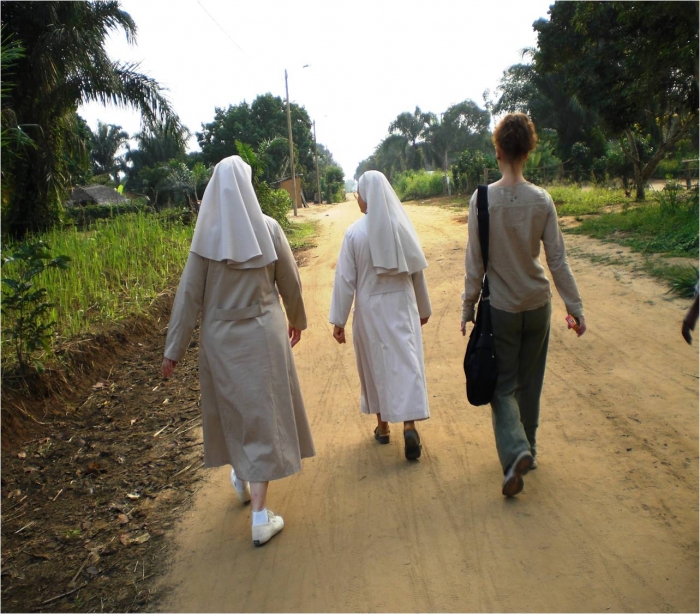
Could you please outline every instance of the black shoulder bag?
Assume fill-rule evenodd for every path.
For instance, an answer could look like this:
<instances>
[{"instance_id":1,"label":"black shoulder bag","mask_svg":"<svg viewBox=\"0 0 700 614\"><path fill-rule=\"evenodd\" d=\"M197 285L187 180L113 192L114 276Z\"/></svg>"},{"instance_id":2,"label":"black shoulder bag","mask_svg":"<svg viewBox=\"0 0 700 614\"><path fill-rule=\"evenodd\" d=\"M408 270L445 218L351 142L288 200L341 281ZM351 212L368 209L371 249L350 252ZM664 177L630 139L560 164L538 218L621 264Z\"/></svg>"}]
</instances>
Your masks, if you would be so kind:
<instances>
[{"instance_id":1,"label":"black shoulder bag","mask_svg":"<svg viewBox=\"0 0 700 614\"><path fill-rule=\"evenodd\" d=\"M489 245L489 227L488 186L479 184L477 199L477 219L480 243L484 268L481 293L478 307L475 325L470 335L463 364L466 378L467 399L472 405L479 406L487 404L492 400L497 381L498 371L498 364L494 346L491 313L490 296L487 276Z\"/></svg>"}]
</instances>

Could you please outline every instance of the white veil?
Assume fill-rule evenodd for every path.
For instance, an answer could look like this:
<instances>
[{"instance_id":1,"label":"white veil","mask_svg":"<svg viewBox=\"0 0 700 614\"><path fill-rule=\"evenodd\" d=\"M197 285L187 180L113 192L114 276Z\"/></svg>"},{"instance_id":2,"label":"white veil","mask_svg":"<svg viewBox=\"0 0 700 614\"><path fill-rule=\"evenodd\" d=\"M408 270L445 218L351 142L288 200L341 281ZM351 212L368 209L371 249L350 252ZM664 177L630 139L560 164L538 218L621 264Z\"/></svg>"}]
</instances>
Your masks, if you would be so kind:
<instances>
[{"instance_id":1,"label":"white veil","mask_svg":"<svg viewBox=\"0 0 700 614\"><path fill-rule=\"evenodd\" d=\"M387 179L381 172L372 170L364 173L358 180L358 192L367 205L367 223L371 260L379 275L386 274L415 273L428 266L415 230L404 208Z\"/></svg>"},{"instance_id":2,"label":"white veil","mask_svg":"<svg viewBox=\"0 0 700 614\"><path fill-rule=\"evenodd\" d=\"M251 168L238 156L232 156L222 160L217 164L203 196L190 250L205 258L217 261L226 261L229 267L239 269L264 267L278 258L261 209L252 185Z\"/></svg>"}]
</instances>

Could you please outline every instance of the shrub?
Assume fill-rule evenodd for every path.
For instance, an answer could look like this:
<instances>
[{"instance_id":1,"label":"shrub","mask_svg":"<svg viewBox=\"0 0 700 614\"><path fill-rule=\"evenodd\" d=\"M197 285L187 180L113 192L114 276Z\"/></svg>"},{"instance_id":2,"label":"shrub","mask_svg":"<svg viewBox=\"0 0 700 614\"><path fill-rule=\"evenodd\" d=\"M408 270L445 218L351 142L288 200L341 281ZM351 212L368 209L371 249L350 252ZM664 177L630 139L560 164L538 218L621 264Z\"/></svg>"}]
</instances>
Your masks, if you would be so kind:
<instances>
[{"instance_id":1,"label":"shrub","mask_svg":"<svg viewBox=\"0 0 700 614\"><path fill-rule=\"evenodd\" d=\"M2 278L2 296L3 336L13 347L16 359L21 372L26 373L29 369L29 363L32 359L37 370L43 370L42 364L35 358L36 352L42 349L49 351L53 328L56 324L55 320L48 319L47 314L54 307L53 303L47 300L47 289L37 288L33 280L47 270L53 268L66 269L70 260L66 255L52 258L49 246L40 240L19 245L10 256L2 258L2 266L7 276Z\"/></svg>"},{"instance_id":2,"label":"shrub","mask_svg":"<svg viewBox=\"0 0 700 614\"><path fill-rule=\"evenodd\" d=\"M337 166L331 166L326 169L325 176L325 197L329 204L340 202L344 202L346 198L344 174L342 169Z\"/></svg>"},{"instance_id":3,"label":"shrub","mask_svg":"<svg viewBox=\"0 0 700 614\"><path fill-rule=\"evenodd\" d=\"M498 172L498 167L494 156L488 156L477 150L467 150L462 152L456 162L452 167L452 174L455 187L458 193L465 194L472 194L482 179L483 173L485 168ZM493 178L495 173L489 172L489 177Z\"/></svg>"},{"instance_id":4,"label":"shrub","mask_svg":"<svg viewBox=\"0 0 700 614\"><path fill-rule=\"evenodd\" d=\"M417 171L406 171L398 174L394 177L393 186L401 201L407 201L422 198L427 198L440 195L444 193L444 176L441 172L428 172L424 170Z\"/></svg>"},{"instance_id":5,"label":"shrub","mask_svg":"<svg viewBox=\"0 0 700 614\"><path fill-rule=\"evenodd\" d=\"M699 271L697 267L690 265L682 267L678 267L669 271L666 276L669 287L669 292L683 298L694 298L698 282Z\"/></svg>"},{"instance_id":6,"label":"shrub","mask_svg":"<svg viewBox=\"0 0 700 614\"><path fill-rule=\"evenodd\" d=\"M278 221L283 228L289 228L289 220L287 215L292 207L292 201L288 191L281 189L275 190L270 188L266 183L262 182L256 188L257 197L263 213Z\"/></svg>"}]
</instances>

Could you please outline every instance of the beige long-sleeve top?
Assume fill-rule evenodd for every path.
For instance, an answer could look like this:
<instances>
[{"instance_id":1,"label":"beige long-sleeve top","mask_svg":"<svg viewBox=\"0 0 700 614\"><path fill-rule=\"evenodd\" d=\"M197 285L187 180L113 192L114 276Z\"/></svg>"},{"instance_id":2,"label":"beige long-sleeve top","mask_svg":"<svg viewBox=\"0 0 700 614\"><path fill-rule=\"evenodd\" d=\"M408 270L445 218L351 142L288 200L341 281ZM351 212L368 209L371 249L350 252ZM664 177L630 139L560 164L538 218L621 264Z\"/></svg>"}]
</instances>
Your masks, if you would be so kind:
<instances>
[{"instance_id":1,"label":"beige long-sleeve top","mask_svg":"<svg viewBox=\"0 0 700 614\"><path fill-rule=\"evenodd\" d=\"M583 306L576 282L568 264L563 236L559 227L555 206L547 191L530 183L525 183L510 187L489 186L489 253L488 274L491 304L494 308L515 313L540 308L551 299L550 284L540 260L540 245L544 246L546 260L558 292L565 304L568 313L577 317L583 315ZM474 316L474 309L479 297L484 270L480 247L477 217L477 191L470 200L468 234L465 264L466 269L462 321L471 321Z\"/></svg>"}]
</instances>

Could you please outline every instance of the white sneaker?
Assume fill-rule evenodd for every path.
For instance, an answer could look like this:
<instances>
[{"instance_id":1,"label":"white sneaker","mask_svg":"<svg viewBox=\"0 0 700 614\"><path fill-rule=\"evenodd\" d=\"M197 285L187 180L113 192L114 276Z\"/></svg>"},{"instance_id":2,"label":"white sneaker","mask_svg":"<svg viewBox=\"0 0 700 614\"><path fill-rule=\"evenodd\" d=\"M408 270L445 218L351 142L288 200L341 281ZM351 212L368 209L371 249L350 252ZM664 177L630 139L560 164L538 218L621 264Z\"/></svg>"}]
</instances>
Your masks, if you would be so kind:
<instances>
[{"instance_id":1,"label":"white sneaker","mask_svg":"<svg viewBox=\"0 0 700 614\"><path fill-rule=\"evenodd\" d=\"M236 477L234 469L231 469L230 480L232 485L236 493L238 498L243 504L247 504L251 501L251 497L249 485L246 481L245 483L245 487L239 490L236 485Z\"/></svg>"},{"instance_id":2,"label":"white sneaker","mask_svg":"<svg viewBox=\"0 0 700 614\"><path fill-rule=\"evenodd\" d=\"M271 510L267 510L268 522L264 524L255 526L252 527L252 538L255 546L261 546L269 541L274 536L282 530L284 526L284 522L282 517L274 514Z\"/></svg>"}]
</instances>

